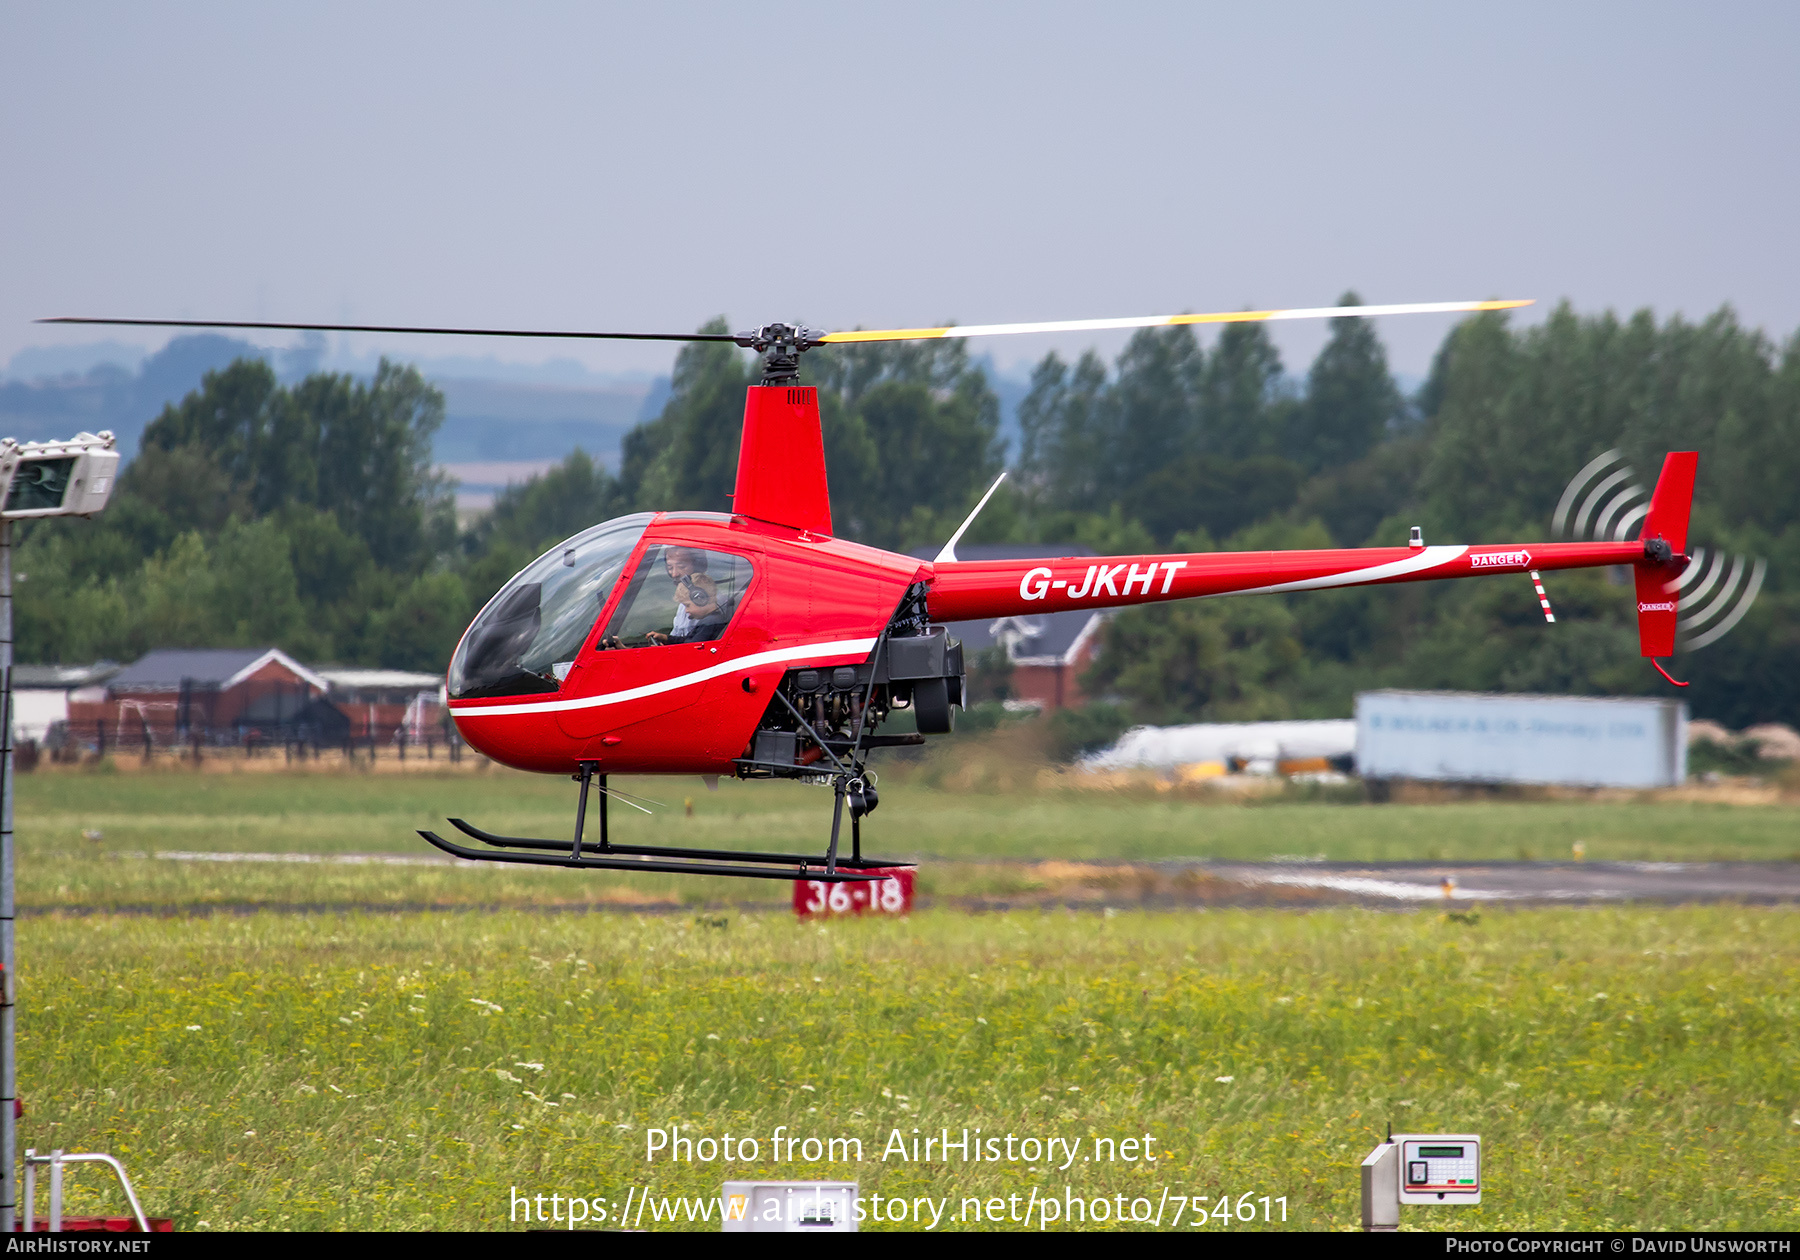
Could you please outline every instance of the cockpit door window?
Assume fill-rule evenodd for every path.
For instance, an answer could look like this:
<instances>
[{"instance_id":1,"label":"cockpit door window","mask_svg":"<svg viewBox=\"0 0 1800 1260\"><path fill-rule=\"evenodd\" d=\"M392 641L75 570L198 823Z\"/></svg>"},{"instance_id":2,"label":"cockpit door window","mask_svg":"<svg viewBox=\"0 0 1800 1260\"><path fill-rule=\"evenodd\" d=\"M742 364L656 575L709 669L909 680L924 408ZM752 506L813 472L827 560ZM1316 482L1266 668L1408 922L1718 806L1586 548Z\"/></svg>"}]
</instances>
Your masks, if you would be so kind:
<instances>
[{"instance_id":1,"label":"cockpit door window","mask_svg":"<svg viewBox=\"0 0 1800 1260\"><path fill-rule=\"evenodd\" d=\"M596 646L602 650L702 643L720 639L740 607L753 577L751 562L742 556L677 544L648 548L627 590Z\"/></svg>"}]
</instances>

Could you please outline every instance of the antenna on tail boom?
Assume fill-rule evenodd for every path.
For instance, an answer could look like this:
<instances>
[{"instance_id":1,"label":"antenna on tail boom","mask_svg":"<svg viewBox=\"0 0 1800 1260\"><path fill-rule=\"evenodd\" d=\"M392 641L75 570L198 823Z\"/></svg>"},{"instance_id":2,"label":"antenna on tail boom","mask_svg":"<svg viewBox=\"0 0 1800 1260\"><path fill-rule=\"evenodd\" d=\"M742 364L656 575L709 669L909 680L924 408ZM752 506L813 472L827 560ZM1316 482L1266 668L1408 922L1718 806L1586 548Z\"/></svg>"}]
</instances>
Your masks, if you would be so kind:
<instances>
[{"instance_id":1,"label":"antenna on tail boom","mask_svg":"<svg viewBox=\"0 0 1800 1260\"><path fill-rule=\"evenodd\" d=\"M969 515L951 537L935 558L934 563L957 562L958 558L955 553L955 547L1007 475L1003 470L996 480Z\"/></svg>"}]
</instances>

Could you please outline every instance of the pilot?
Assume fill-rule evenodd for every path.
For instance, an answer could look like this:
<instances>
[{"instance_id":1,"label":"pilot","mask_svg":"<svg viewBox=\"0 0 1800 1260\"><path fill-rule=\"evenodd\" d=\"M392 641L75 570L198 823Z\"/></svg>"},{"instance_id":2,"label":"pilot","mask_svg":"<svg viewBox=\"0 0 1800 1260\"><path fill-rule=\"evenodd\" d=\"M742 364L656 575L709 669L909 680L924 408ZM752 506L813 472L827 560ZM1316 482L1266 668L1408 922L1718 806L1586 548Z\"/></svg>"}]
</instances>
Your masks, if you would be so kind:
<instances>
[{"instance_id":1,"label":"pilot","mask_svg":"<svg viewBox=\"0 0 1800 1260\"><path fill-rule=\"evenodd\" d=\"M652 640L663 643L679 643L714 638L721 612L717 596L717 583L706 573L707 561L704 551L672 546L665 554L665 569L672 582L676 610L671 631L666 635L652 634Z\"/></svg>"}]
</instances>

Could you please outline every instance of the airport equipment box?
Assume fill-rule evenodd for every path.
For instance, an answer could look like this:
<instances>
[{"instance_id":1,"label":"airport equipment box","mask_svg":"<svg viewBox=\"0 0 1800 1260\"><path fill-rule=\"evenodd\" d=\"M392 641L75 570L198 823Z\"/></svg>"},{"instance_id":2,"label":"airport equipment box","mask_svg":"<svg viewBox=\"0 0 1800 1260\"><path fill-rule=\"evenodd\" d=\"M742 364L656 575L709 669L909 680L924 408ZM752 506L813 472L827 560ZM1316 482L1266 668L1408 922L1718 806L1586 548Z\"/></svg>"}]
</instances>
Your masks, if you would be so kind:
<instances>
[{"instance_id":1,"label":"airport equipment box","mask_svg":"<svg viewBox=\"0 0 1800 1260\"><path fill-rule=\"evenodd\" d=\"M1356 765L1361 777L1446 781L1649 788L1677 785L1686 779L1686 705L1673 700L1605 698L1384 690L1361 693L1356 698Z\"/></svg>"}]
</instances>

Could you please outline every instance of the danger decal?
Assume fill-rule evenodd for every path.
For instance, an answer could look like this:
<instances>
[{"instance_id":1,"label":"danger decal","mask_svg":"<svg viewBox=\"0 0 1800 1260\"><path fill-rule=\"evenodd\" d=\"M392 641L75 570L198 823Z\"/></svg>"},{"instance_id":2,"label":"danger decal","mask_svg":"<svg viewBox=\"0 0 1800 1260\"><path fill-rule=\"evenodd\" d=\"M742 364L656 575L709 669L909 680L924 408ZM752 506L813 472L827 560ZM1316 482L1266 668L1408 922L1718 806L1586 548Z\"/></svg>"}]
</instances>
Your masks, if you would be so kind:
<instances>
[{"instance_id":1,"label":"danger decal","mask_svg":"<svg viewBox=\"0 0 1800 1260\"><path fill-rule=\"evenodd\" d=\"M1470 554L1470 566L1475 569L1490 568L1528 568L1531 560L1530 553L1525 550Z\"/></svg>"}]
</instances>

